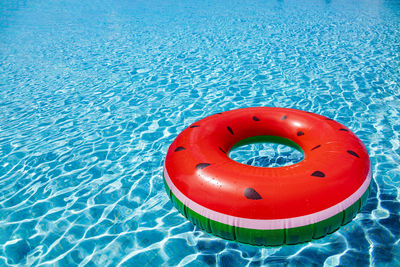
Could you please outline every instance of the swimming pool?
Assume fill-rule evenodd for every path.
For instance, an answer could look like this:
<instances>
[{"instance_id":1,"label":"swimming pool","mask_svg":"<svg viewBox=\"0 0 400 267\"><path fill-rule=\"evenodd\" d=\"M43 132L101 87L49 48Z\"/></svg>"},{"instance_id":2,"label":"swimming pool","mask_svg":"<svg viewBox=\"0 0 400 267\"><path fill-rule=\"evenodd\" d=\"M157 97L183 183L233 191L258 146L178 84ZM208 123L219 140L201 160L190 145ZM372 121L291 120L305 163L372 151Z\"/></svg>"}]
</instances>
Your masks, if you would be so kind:
<instances>
[{"instance_id":1,"label":"swimming pool","mask_svg":"<svg viewBox=\"0 0 400 267\"><path fill-rule=\"evenodd\" d=\"M400 172L400 1L301 1L191 1L90 1L82 3L76 0L55 2L39 1L11 1L0 5L0 266L26 265L137 266L207 266L314 265L391 266L400 265L400 206L399 202ZM169 145L181 130L201 118L214 113L248 106L277 106L307 110L335 119L355 132L368 148L373 168L372 191L365 208L353 221L332 234L312 242L293 246L261 248L226 241L199 230L178 213L169 200L163 187L162 164Z\"/></svg>"}]
</instances>

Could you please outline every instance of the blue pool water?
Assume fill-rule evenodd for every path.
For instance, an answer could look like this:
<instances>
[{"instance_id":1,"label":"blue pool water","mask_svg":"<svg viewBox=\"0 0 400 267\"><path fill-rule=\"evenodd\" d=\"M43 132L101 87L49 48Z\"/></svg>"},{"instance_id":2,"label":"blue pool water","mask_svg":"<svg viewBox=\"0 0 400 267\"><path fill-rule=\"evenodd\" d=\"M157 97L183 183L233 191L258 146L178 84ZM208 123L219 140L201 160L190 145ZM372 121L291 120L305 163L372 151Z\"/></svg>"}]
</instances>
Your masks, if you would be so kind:
<instances>
[{"instance_id":1,"label":"blue pool water","mask_svg":"<svg viewBox=\"0 0 400 267\"><path fill-rule=\"evenodd\" d=\"M347 1L261 1L160 0L80 1L21 0L0 2L0 266L56 265L61 266L261 266L303 265L332 266L400 266L400 141L400 1L385 0ZM214 113L248 106L276 106L301 109L333 118L353 130L367 146L373 167L372 192L365 207L355 220L329 236L307 243L293 246L262 248L226 241L203 232L186 220L171 204L163 187L162 164L169 145L184 128L201 118Z\"/></svg>"},{"instance_id":2,"label":"blue pool water","mask_svg":"<svg viewBox=\"0 0 400 267\"><path fill-rule=\"evenodd\" d=\"M241 146L231 149L229 156L232 159L241 163L253 166L264 167L279 167L292 165L297 163L304 159L304 153L290 146L279 143L258 142Z\"/></svg>"}]
</instances>

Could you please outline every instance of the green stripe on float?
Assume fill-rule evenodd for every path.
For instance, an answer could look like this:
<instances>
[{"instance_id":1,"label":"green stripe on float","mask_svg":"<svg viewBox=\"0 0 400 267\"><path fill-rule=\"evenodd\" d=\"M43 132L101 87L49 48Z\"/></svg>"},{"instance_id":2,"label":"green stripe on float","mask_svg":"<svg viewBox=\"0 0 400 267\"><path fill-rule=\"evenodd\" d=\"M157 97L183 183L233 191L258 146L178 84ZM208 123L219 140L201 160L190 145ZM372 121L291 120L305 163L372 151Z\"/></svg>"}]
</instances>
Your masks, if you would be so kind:
<instances>
[{"instance_id":1,"label":"green stripe on float","mask_svg":"<svg viewBox=\"0 0 400 267\"><path fill-rule=\"evenodd\" d=\"M296 244L306 242L323 237L335 231L341 226L351 221L364 205L369 195L370 186L366 191L356 202L345 210L327 219L314 224L294 228L270 230L261 230L237 227L221 223L207 218L195 212L186 206L179 200L174 195L169 188L164 179L165 187L172 202L177 209L182 214L195 225L209 233L228 240L236 241L252 245L261 246L276 246Z\"/></svg>"}]
</instances>

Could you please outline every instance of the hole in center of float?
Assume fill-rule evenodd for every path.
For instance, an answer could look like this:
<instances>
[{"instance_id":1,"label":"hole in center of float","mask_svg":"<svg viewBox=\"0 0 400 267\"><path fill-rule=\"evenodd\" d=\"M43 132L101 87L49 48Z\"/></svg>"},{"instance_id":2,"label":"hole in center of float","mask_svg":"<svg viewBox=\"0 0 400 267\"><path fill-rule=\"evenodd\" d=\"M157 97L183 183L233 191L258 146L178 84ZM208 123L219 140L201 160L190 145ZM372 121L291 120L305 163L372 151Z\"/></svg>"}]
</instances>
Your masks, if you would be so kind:
<instances>
[{"instance_id":1,"label":"hole in center of float","mask_svg":"<svg viewBox=\"0 0 400 267\"><path fill-rule=\"evenodd\" d=\"M233 146L229 153L230 158L240 163L258 167L281 167L296 164L304 159L304 153L300 146L291 140L282 137L274 136L255 136L240 141Z\"/></svg>"}]
</instances>

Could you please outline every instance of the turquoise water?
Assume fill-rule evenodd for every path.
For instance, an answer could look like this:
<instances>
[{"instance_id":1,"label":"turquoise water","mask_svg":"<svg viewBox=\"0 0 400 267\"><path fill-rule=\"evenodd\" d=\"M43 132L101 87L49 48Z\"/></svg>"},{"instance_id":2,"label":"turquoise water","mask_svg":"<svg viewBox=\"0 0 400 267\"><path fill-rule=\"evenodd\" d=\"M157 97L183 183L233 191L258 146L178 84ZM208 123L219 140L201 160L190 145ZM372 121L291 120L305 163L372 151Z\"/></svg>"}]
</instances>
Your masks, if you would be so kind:
<instances>
[{"instance_id":1,"label":"turquoise water","mask_svg":"<svg viewBox=\"0 0 400 267\"><path fill-rule=\"evenodd\" d=\"M390 266L400 265L400 166L400 1L353 1L219 1L195 0L149 1L55 1L39 0L35 1L1 1L0 6L0 266L30 266L34 265L85 266L259 266L263 265ZM301 109L333 118L355 132L368 148L373 168L372 192L365 207L355 220L327 237L300 245L269 248L260 248L226 241L202 232L181 216L168 199L162 180L162 164L169 145L184 128L201 118L214 113L248 106L276 106Z\"/></svg>"},{"instance_id":2,"label":"turquoise water","mask_svg":"<svg viewBox=\"0 0 400 267\"><path fill-rule=\"evenodd\" d=\"M266 142L261 142L253 143L237 147L232 149L229 154L229 157L234 160L243 164L260 167L280 167L292 165L297 163L304 159L304 153L290 146L280 143Z\"/></svg>"}]
</instances>

